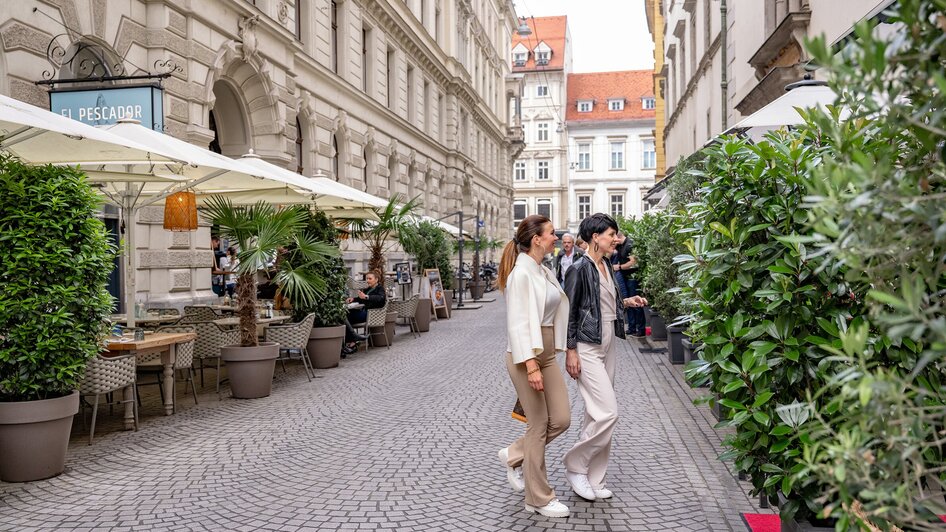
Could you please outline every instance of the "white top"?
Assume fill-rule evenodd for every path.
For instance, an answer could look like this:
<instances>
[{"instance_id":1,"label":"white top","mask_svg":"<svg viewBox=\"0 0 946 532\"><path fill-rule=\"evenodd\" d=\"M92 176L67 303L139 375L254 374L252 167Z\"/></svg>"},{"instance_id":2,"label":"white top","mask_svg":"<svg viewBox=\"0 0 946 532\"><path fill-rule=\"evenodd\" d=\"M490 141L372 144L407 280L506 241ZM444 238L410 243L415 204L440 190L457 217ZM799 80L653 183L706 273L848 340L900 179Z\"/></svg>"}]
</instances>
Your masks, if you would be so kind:
<instances>
[{"instance_id":1,"label":"white top","mask_svg":"<svg viewBox=\"0 0 946 532\"><path fill-rule=\"evenodd\" d=\"M224 256L219 259L219 266L221 270L228 271L232 271L236 269L239 264L239 260L234 257L231 263L231 258L228 256ZM235 284L237 281L237 274L233 273L225 274L225 284Z\"/></svg>"},{"instance_id":2,"label":"white top","mask_svg":"<svg viewBox=\"0 0 946 532\"><path fill-rule=\"evenodd\" d=\"M541 330L547 297L546 293L551 289L558 291L561 301L556 310L553 322L554 347L555 351L565 351L569 308L567 296L561 290L553 273L547 268L539 264L527 254L519 253L515 266L507 279L505 292L507 308L507 352L511 353L513 362L519 364L542 353L545 349Z\"/></svg>"},{"instance_id":3,"label":"white top","mask_svg":"<svg viewBox=\"0 0 946 532\"><path fill-rule=\"evenodd\" d=\"M564 254L564 251L560 263L561 275L563 279L568 269L572 266L577 255L574 249L573 249L571 254Z\"/></svg>"},{"instance_id":4,"label":"white top","mask_svg":"<svg viewBox=\"0 0 946 532\"><path fill-rule=\"evenodd\" d=\"M599 278L600 298L599 302L600 306L602 327L607 326L612 322L617 319L616 308L615 284L611 274L601 274L600 267L598 270ZM611 265L606 262L605 266L610 269Z\"/></svg>"},{"instance_id":5,"label":"white top","mask_svg":"<svg viewBox=\"0 0 946 532\"><path fill-rule=\"evenodd\" d=\"M554 288L548 289L546 293L544 313L542 321L542 326L553 326L556 314L563 297L563 296L556 282L555 284Z\"/></svg>"}]
</instances>

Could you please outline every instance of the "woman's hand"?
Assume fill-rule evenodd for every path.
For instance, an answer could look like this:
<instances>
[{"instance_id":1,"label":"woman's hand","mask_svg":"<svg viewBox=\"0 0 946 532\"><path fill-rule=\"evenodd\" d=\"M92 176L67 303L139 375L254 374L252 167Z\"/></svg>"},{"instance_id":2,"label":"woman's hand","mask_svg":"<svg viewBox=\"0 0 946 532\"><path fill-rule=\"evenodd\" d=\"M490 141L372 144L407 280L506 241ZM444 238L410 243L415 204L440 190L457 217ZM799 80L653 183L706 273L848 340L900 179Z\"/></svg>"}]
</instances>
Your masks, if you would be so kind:
<instances>
[{"instance_id":1,"label":"woman's hand","mask_svg":"<svg viewBox=\"0 0 946 532\"><path fill-rule=\"evenodd\" d=\"M367 296L363 291L359 291L358 293L358 297L366 300Z\"/></svg>"},{"instance_id":2,"label":"woman's hand","mask_svg":"<svg viewBox=\"0 0 946 532\"><path fill-rule=\"evenodd\" d=\"M623 303L625 307L642 307L647 305L648 303L647 299L640 296L633 296L628 298L623 299Z\"/></svg>"},{"instance_id":3,"label":"woman's hand","mask_svg":"<svg viewBox=\"0 0 946 532\"><path fill-rule=\"evenodd\" d=\"M528 359L525 363L529 385L536 391L544 391L544 386L542 373L536 359Z\"/></svg>"},{"instance_id":4,"label":"woman's hand","mask_svg":"<svg viewBox=\"0 0 946 532\"><path fill-rule=\"evenodd\" d=\"M581 365L577 349L571 348L566 350L566 360L565 364L567 373L575 380L579 377L581 370Z\"/></svg>"},{"instance_id":5,"label":"woman's hand","mask_svg":"<svg viewBox=\"0 0 946 532\"><path fill-rule=\"evenodd\" d=\"M351 303L355 300L351 297L347 297L349 298L346 298L346 303Z\"/></svg>"}]
</instances>

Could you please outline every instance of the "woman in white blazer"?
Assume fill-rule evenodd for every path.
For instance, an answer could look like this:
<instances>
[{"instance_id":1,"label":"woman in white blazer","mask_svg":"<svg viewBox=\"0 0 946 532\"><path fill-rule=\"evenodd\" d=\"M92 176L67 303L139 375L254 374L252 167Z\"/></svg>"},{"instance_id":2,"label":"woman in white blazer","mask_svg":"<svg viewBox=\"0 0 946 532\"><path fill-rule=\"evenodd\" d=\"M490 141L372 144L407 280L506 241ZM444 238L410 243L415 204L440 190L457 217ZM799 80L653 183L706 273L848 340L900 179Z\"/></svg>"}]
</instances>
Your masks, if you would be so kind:
<instances>
[{"instance_id":1,"label":"woman in white blazer","mask_svg":"<svg viewBox=\"0 0 946 532\"><path fill-rule=\"evenodd\" d=\"M506 245L499 268L497 285L506 295L508 345L505 359L508 371L527 419L527 427L525 435L497 453L507 470L507 478L515 491L525 491L525 510L551 517L568 517L570 509L559 501L549 484L545 461L545 446L567 429L570 423L570 408L568 394L562 373L556 361L556 353L565 350L569 303L553 273L542 264L543 257L552 251L557 238L551 221L543 216L533 215L525 218L519 225L514 239Z\"/></svg>"}]
</instances>

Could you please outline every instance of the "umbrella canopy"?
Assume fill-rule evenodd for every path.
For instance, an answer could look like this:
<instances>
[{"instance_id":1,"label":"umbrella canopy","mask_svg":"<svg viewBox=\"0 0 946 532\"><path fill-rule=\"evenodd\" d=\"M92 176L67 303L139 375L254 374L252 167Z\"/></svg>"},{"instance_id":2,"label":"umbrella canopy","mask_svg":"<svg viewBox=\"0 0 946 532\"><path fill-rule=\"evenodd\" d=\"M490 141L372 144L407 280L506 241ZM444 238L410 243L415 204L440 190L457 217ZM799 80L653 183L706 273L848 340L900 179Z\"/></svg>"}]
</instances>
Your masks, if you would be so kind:
<instances>
[{"instance_id":1,"label":"umbrella canopy","mask_svg":"<svg viewBox=\"0 0 946 532\"><path fill-rule=\"evenodd\" d=\"M32 164L58 164L65 161L83 165L119 161L138 161L149 164L165 162L170 163L180 163L175 157L138 144L130 140L0 94L0 150L16 155L25 162Z\"/></svg>"},{"instance_id":2,"label":"umbrella canopy","mask_svg":"<svg viewBox=\"0 0 946 532\"><path fill-rule=\"evenodd\" d=\"M828 105L833 104L836 98L835 92L820 82L812 82L807 84L797 86L778 98L730 128L726 133L742 132L755 140L761 139L767 132L786 126L796 126L805 123L797 109L802 109L819 107L823 109Z\"/></svg>"}]
</instances>

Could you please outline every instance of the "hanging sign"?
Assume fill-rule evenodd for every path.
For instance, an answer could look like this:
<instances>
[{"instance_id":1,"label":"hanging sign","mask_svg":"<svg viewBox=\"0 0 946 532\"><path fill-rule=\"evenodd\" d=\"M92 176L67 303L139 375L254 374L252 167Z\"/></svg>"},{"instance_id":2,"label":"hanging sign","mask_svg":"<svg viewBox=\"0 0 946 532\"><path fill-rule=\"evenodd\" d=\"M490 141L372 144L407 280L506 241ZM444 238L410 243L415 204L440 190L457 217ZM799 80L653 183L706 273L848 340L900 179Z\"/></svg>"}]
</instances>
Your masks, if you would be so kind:
<instances>
[{"instance_id":1,"label":"hanging sign","mask_svg":"<svg viewBox=\"0 0 946 532\"><path fill-rule=\"evenodd\" d=\"M135 87L106 87L94 89L58 89L50 92L50 108L52 112L71 118L92 126L113 124L122 119L137 119L143 126L162 132L164 128L163 97L163 88L148 85Z\"/></svg>"}]
</instances>

